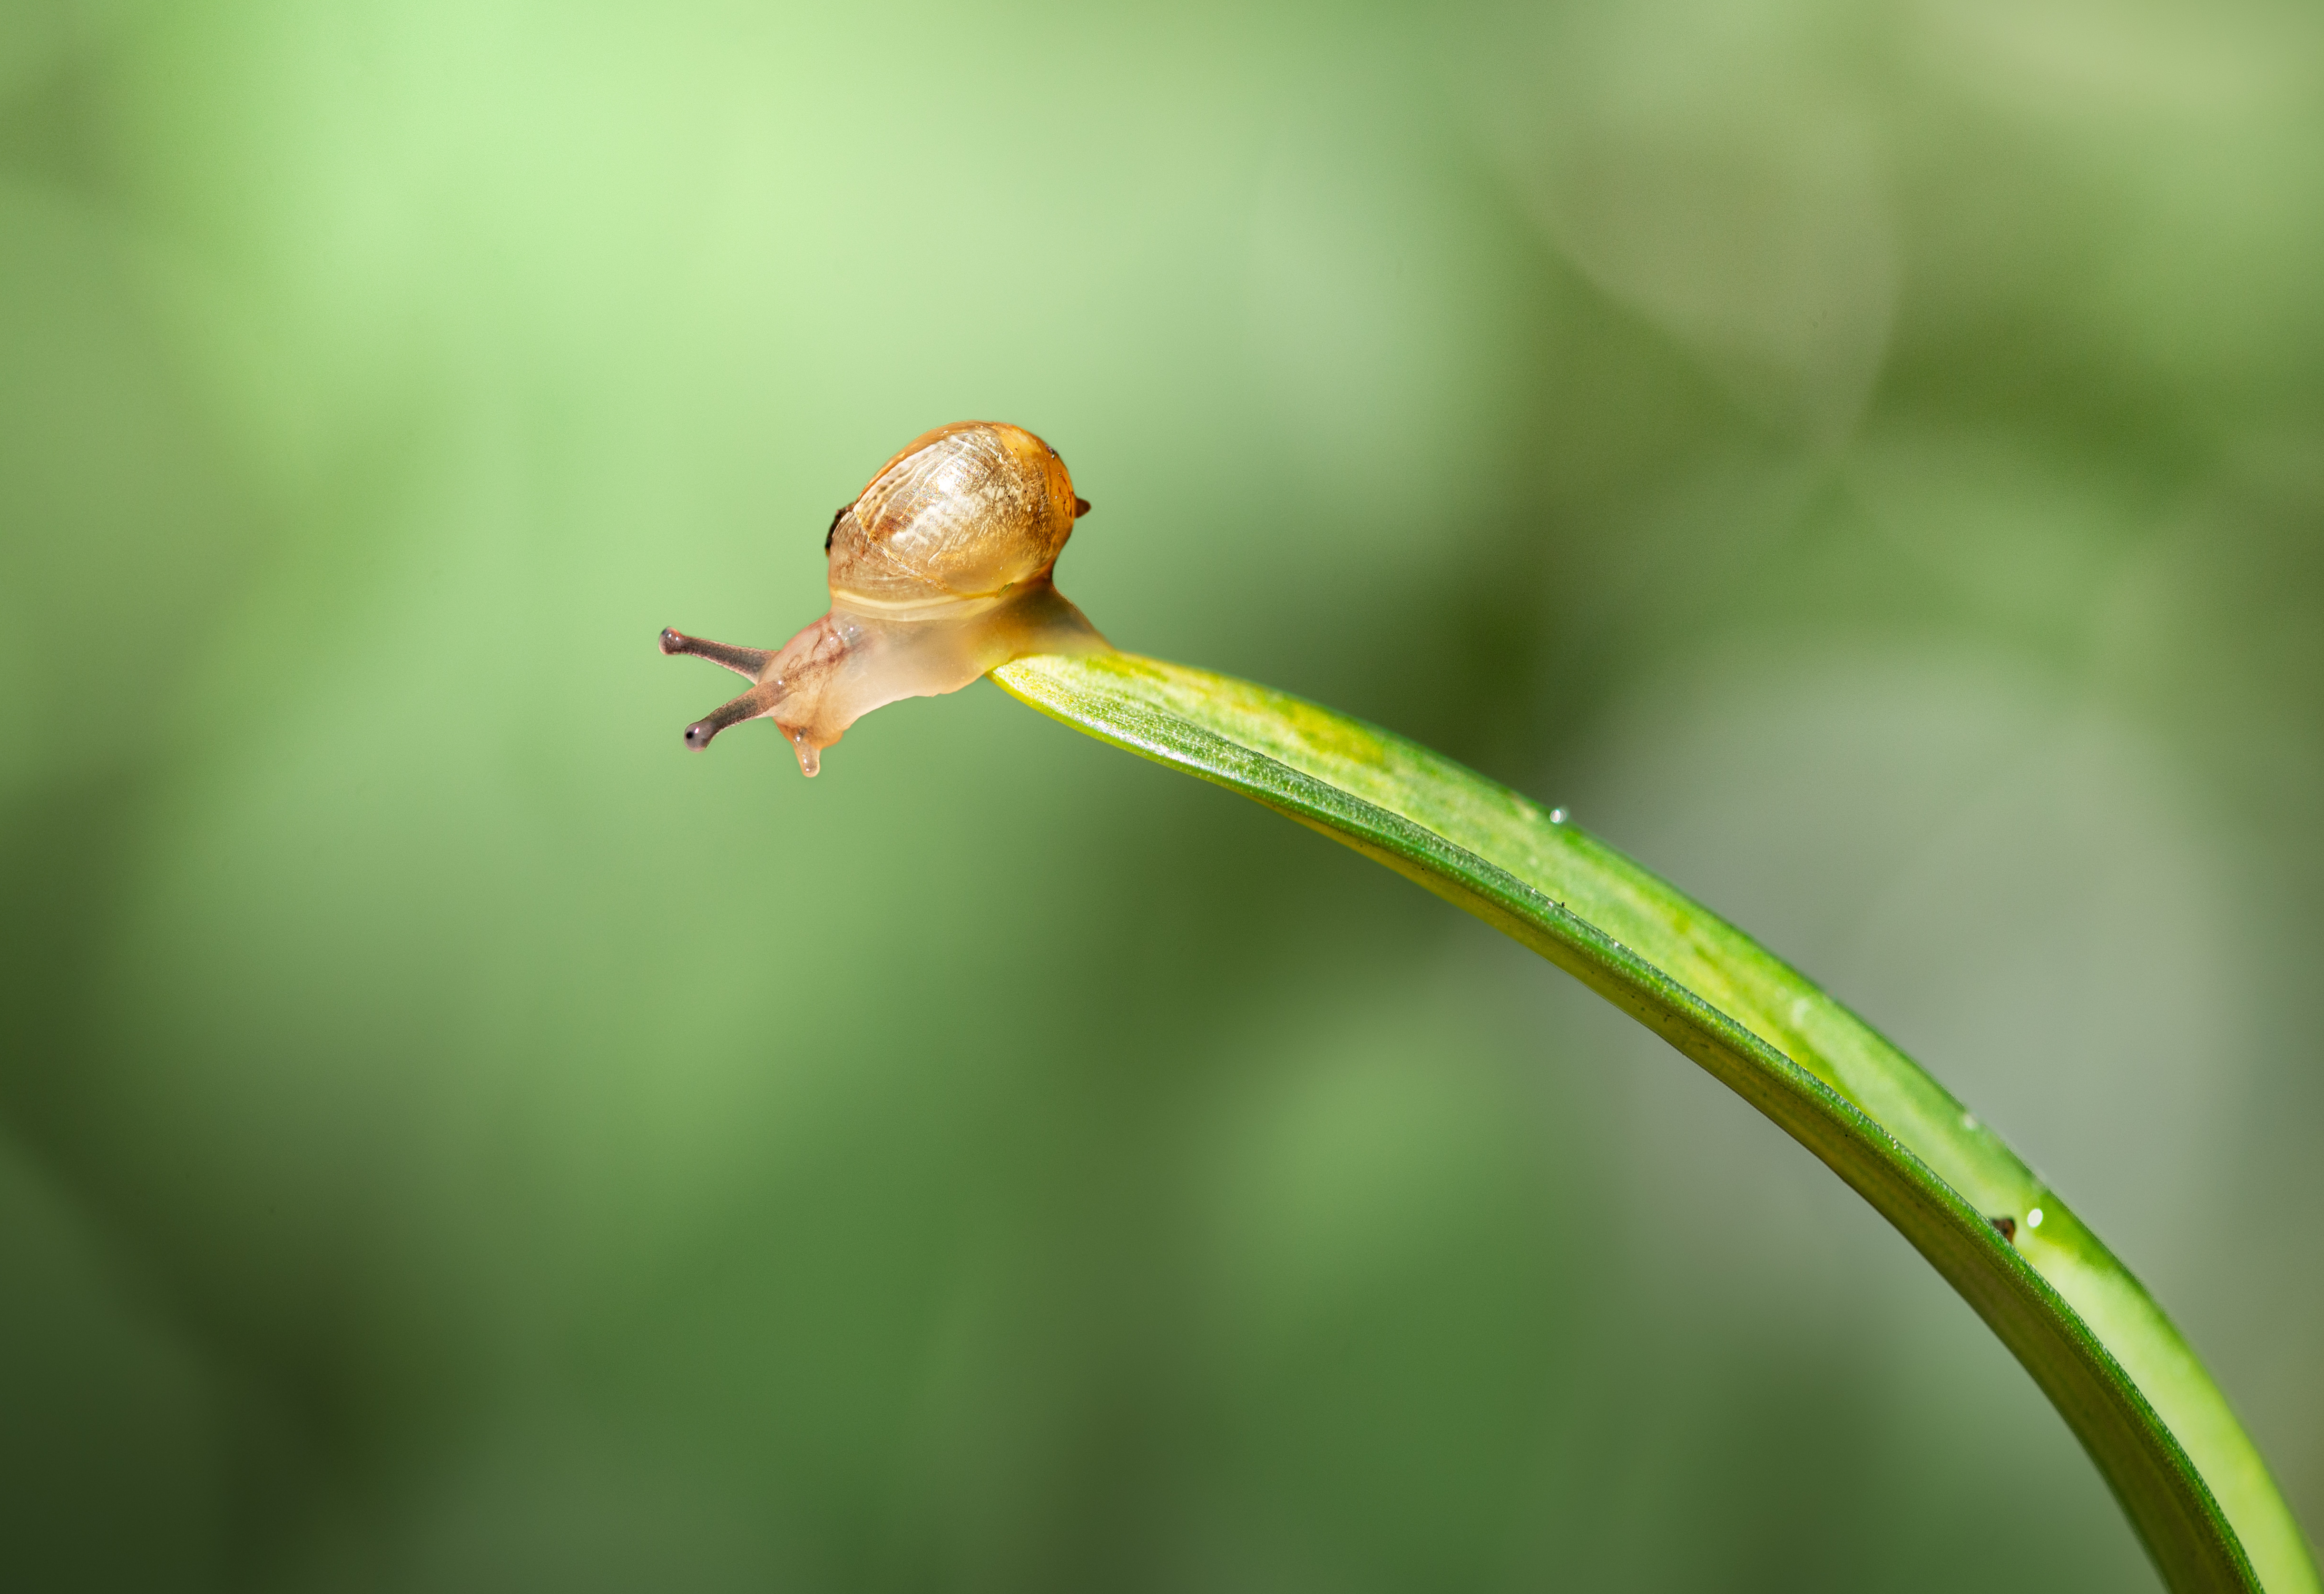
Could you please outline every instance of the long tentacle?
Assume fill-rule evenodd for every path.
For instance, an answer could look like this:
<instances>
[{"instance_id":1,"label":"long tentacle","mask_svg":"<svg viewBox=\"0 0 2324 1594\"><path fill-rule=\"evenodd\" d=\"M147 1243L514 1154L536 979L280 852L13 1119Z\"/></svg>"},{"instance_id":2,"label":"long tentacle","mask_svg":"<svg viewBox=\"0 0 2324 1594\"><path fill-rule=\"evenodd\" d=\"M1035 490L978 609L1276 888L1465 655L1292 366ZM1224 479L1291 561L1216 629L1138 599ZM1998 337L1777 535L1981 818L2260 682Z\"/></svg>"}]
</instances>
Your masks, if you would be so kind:
<instances>
[{"instance_id":1,"label":"long tentacle","mask_svg":"<svg viewBox=\"0 0 2324 1594\"><path fill-rule=\"evenodd\" d=\"M706 750L716 734L732 725L769 714L786 693L780 683L766 682L753 687L687 727L683 736L688 748L697 751Z\"/></svg>"},{"instance_id":2,"label":"long tentacle","mask_svg":"<svg viewBox=\"0 0 2324 1594\"><path fill-rule=\"evenodd\" d=\"M663 629L659 642L664 655L687 654L704 658L755 681L774 655L772 650L746 648L686 635L672 629Z\"/></svg>"}]
</instances>

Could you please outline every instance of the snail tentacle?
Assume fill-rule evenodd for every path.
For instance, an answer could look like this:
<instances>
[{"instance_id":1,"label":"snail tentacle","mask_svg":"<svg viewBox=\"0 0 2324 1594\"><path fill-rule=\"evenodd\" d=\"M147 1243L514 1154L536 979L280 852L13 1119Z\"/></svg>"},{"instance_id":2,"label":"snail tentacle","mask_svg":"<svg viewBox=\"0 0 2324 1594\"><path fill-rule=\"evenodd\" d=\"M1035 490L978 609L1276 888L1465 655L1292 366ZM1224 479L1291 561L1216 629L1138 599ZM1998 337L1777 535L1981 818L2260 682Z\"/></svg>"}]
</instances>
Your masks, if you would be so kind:
<instances>
[{"instance_id":1,"label":"snail tentacle","mask_svg":"<svg viewBox=\"0 0 2324 1594\"><path fill-rule=\"evenodd\" d=\"M774 653L770 650L732 645L687 635L668 627L660 632L659 646L665 655L685 654L704 658L754 681L761 677Z\"/></svg>"},{"instance_id":2,"label":"snail tentacle","mask_svg":"<svg viewBox=\"0 0 2324 1594\"><path fill-rule=\"evenodd\" d=\"M717 733L735 723L770 714L786 694L780 682L762 682L687 727L683 737L688 749L705 751Z\"/></svg>"}]
</instances>

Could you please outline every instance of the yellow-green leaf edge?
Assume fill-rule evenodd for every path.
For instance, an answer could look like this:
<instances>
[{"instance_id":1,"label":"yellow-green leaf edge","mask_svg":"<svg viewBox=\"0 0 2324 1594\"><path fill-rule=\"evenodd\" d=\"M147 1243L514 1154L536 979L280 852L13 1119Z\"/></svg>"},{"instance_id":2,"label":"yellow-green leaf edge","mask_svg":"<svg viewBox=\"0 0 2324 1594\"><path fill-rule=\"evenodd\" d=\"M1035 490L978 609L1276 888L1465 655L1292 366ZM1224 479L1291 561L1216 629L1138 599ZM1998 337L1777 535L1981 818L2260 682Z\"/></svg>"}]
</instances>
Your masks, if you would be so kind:
<instances>
[{"instance_id":1,"label":"yellow-green leaf edge","mask_svg":"<svg viewBox=\"0 0 2324 1594\"><path fill-rule=\"evenodd\" d=\"M1241 680L1130 654L1020 658L991 674L1013 696L1079 731L1254 798L1393 868L1563 967L1710 1072L1815 1154L1887 1219L1956 1289L2025 1367L2096 1461L2172 1590L2324 1594L2309 1547L2264 1461L2194 1352L2136 1279L2004 1142L1914 1062L1795 970L1626 857L1515 793L1410 741L1310 702ZM2014 1219L2014 1244L1988 1220Z\"/></svg>"}]
</instances>

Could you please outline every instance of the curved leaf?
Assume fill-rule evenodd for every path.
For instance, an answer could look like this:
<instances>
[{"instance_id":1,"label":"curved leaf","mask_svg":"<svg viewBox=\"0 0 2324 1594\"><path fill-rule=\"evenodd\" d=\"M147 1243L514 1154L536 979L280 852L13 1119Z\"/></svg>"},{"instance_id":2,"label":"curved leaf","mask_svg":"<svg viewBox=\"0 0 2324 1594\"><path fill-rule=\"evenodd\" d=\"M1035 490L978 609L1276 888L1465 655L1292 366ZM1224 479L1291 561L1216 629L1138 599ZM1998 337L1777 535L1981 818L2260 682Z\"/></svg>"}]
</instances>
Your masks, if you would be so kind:
<instances>
[{"instance_id":1,"label":"curved leaf","mask_svg":"<svg viewBox=\"0 0 2324 1594\"><path fill-rule=\"evenodd\" d=\"M1974 1308L2034 1377L2101 1469L2172 1589L2319 1594L2316 1564L2262 1460L2189 1346L2137 1281L2005 1144L1923 1070L1839 1003L1743 935L1619 853L1506 788L1412 742L1309 702L1226 677L1128 655L1024 658L992 672L1005 690L1079 730L1257 799L1398 871L1563 966L1719 1078L1825 1162L1896 1227Z\"/></svg>"}]
</instances>

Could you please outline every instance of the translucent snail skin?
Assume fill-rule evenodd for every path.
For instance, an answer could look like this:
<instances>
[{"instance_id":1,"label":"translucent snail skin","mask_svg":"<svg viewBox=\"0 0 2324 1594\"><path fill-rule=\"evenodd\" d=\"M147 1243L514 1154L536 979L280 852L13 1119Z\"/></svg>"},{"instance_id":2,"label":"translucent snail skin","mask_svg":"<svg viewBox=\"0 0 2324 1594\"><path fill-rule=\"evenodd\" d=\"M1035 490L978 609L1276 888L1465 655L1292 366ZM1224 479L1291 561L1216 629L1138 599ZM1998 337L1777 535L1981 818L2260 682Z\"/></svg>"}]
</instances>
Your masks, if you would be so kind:
<instances>
[{"instance_id":1,"label":"translucent snail skin","mask_svg":"<svg viewBox=\"0 0 2324 1594\"><path fill-rule=\"evenodd\" d=\"M685 730L687 746L705 750L719 732L751 718L770 717L792 742L804 775L816 775L821 755L862 714L899 698L952 693L1013 659L1035 653L1110 651L1109 644L1051 583L1051 570L1079 515L1089 513L1057 452L1028 430L1001 423L969 421L945 426L921 435L881 468L856 500L835 515L825 539L831 610L776 650L742 648L662 631L661 651L702 656L748 678L751 688Z\"/></svg>"}]
</instances>

